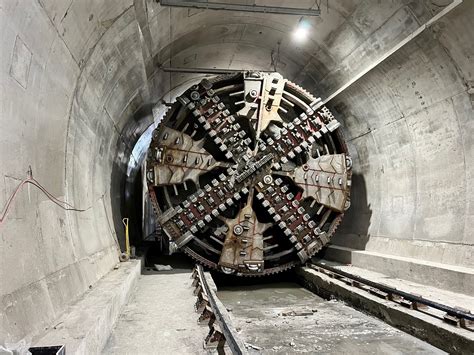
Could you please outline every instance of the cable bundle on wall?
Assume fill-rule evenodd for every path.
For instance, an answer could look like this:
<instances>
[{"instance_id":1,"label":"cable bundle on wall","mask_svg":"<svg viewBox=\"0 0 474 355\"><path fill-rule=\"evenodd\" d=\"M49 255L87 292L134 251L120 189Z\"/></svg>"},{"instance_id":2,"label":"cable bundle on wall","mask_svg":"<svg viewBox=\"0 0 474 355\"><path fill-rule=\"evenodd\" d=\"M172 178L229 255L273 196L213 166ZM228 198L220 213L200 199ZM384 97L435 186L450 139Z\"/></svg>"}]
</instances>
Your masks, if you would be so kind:
<instances>
[{"instance_id":1,"label":"cable bundle on wall","mask_svg":"<svg viewBox=\"0 0 474 355\"><path fill-rule=\"evenodd\" d=\"M20 182L20 183L16 188L7 201L4 207L0 216L0 225L2 225L5 220L12 205L17 195L23 186L30 184L36 187L44 193L48 199L64 210L69 211L83 212L89 209L81 209L77 208L70 204L55 197L40 184L37 180L32 177L31 167L28 172L28 177Z\"/></svg>"}]
</instances>

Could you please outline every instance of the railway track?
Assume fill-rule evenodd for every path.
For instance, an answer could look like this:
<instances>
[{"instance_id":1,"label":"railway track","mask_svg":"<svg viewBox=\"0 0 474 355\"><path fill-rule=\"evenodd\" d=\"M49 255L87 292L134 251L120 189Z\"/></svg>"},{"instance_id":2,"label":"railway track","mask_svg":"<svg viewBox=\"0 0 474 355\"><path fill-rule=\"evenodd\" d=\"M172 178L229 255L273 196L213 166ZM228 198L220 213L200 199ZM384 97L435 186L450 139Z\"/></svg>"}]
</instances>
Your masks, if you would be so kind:
<instances>
[{"instance_id":1,"label":"railway track","mask_svg":"<svg viewBox=\"0 0 474 355\"><path fill-rule=\"evenodd\" d=\"M209 327L209 332L204 342L205 349L215 349L220 353L230 353L234 355L241 355L248 354L244 343L239 336L231 321L230 317L226 308L218 298L216 294L217 288L210 274L204 271L202 265L196 265L192 273L193 285L195 288L194 293L197 297L195 309L200 314L198 322L202 324L207 322Z\"/></svg>"},{"instance_id":2,"label":"railway track","mask_svg":"<svg viewBox=\"0 0 474 355\"><path fill-rule=\"evenodd\" d=\"M348 285L355 287L377 296L383 299L391 301L404 307L418 311L430 316L443 319L448 324L466 329L474 333L474 315L471 311L457 307L454 307L431 300L424 297L407 292L349 273L326 264L318 263L307 263L308 267L333 278L342 281Z\"/></svg>"},{"instance_id":3,"label":"railway track","mask_svg":"<svg viewBox=\"0 0 474 355\"><path fill-rule=\"evenodd\" d=\"M302 334L310 332L321 347L333 348L335 339L326 339L320 329L321 325L331 317L334 317L334 310L316 302L313 309L307 305L305 309L294 305L291 300L279 311L274 311L282 305L271 306L262 311L258 305L262 296L257 294L243 306L240 298L226 298L222 300L228 305L235 306L230 300L234 299L239 305L232 322L227 309L216 295L217 289L210 274L203 271L203 266L197 265L193 272L195 294L198 298L195 309L200 313L199 322L208 324L209 332L204 343L208 351L216 350L220 353L245 354L256 349L282 349L296 347L303 349L313 349L315 343L308 339L301 338L299 333L292 334L289 341L282 343L280 339L273 344L267 335L273 332L274 326L285 327L292 317L305 316L301 318ZM362 291L385 300L380 303L387 305L393 303L398 311L388 313L399 320L394 323L373 313L385 323L401 330L445 351L452 353L471 353L474 315L468 310L448 304L389 286L321 263L308 263L307 267L314 270L328 278L334 279L334 283L345 283L354 294L358 294ZM327 290L324 282L312 291L327 299L334 297L348 301L355 308L372 313L370 309L353 302L331 286ZM383 334L388 330L381 325L373 327L373 332ZM404 344L408 338L401 336L397 340ZM406 317L396 316L401 312L408 312ZM242 307L252 307L250 311L242 311ZM261 332L255 335L256 329L262 328ZM357 324L358 320L353 331L357 333ZM387 338L379 341L393 341ZM426 334L439 334L433 337ZM312 318L317 319L314 325ZM356 295L355 301L361 297ZM402 311L403 307L410 311ZM307 284L306 288L313 289ZM316 313L318 308L322 312ZM341 325L342 329L347 329Z\"/></svg>"}]
</instances>

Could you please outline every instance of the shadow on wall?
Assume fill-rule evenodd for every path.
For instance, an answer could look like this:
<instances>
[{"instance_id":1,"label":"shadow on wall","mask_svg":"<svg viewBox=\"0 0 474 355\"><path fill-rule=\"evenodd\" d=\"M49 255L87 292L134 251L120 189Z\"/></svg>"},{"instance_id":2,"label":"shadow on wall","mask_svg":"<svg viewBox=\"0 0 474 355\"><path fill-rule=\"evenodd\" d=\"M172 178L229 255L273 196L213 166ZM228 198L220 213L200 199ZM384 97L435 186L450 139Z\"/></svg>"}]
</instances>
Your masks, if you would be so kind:
<instances>
[{"instance_id":1,"label":"shadow on wall","mask_svg":"<svg viewBox=\"0 0 474 355\"><path fill-rule=\"evenodd\" d=\"M129 163L131 159L136 160L132 155L133 148L143 133L153 123L152 104L143 105L125 125L117 142L116 155L112 171L111 184L111 191L113 220L114 226L118 241L122 251L125 251L125 238L124 227L122 223L122 218L129 217L129 222L130 244L137 246L141 240L142 230L142 195L141 172L141 162L139 161L131 165Z\"/></svg>"},{"instance_id":2,"label":"shadow on wall","mask_svg":"<svg viewBox=\"0 0 474 355\"><path fill-rule=\"evenodd\" d=\"M364 250L369 239L370 239L369 228L371 223L372 211L370 204L367 203L367 188L364 176L360 174L354 173L352 176L351 199L351 206L345 214L343 219L335 234L331 240L331 244L333 245L346 247L354 249Z\"/></svg>"}]
</instances>

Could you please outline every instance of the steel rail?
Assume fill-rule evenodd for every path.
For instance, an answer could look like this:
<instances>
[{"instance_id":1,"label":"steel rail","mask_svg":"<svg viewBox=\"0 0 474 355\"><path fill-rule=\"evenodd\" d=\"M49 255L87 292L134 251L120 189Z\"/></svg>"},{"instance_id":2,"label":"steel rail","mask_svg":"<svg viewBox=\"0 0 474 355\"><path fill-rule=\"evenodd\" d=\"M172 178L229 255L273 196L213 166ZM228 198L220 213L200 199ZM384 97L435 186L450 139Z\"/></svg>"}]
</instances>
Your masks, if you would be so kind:
<instances>
[{"instance_id":1,"label":"steel rail","mask_svg":"<svg viewBox=\"0 0 474 355\"><path fill-rule=\"evenodd\" d=\"M316 267L324 269L344 277L380 290L384 292L402 297L406 300L416 303L425 305L445 312L450 315L458 318L462 318L467 320L474 321L474 314L442 304L438 302L427 299L423 297L414 295L383 284L378 283L364 278L338 269L334 267L316 262L306 264L311 268L317 271Z\"/></svg>"},{"instance_id":2,"label":"steel rail","mask_svg":"<svg viewBox=\"0 0 474 355\"><path fill-rule=\"evenodd\" d=\"M173 0L160 0L161 6L178 7L191 8L209 10L239 11L242 12L265 13L273 14L307 16L320 16L321 12L319 9L309 9L290 7L267 6L257 5L249 5L230 3L226 3L195 1Z\"/></svg>"},{"instance_id":3,"label":"steel rail","mask_svg":"<svg viewBox=\"0 0 474 355\"><path fill-rule=\"evenodd\" d=\"M240 73L248 71L252 71L270 73L275 72L271 70L255 69L236 69L214 68L204 68L188 67L190 68L182 67L159 67L163 72L182 73L210 74L233 74Z\"/></svg>"},{"instance_id":4,"label":"steel rail","mask_svg":"<svg viewBox=\"0 0 474 355\"><path fill-rule=\"evenodd\" d=\"M233 355L242 355L248 353L244 344L239 337L237 331L230 322L230 318L225 307L217 297L215 290L215 286L211 288L208 281L211 275L206 275L202 266L200 265L196 265L201 284L208 298L209 303L214 313L216 319L221 329L227 343ZM211 281L213 284L212 278Z\"/></svg>"}]
</instances>

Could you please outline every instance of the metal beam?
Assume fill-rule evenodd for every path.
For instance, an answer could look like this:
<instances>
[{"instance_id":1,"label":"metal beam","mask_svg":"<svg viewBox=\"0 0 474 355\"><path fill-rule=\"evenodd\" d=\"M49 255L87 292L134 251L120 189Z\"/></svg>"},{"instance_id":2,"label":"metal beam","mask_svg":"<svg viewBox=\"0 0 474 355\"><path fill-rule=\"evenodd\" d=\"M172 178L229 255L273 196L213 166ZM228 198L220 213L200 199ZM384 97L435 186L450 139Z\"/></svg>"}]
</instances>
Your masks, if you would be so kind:
<instances>
[{"instance_id":1,"label":"metal beam","mask_svg":"<svg viewBox=\"0 0 474 355\"><path fill-rule=\"evenodd\" d=\"M171 0L160 0L161 6L180 7L211 10L237 11L259 13L266 13L286 15L309 16L320 16L320 9L308 9L288 7L265 6L259 5L248 5L228 3L224 3L193 1Z\"/></svg>"},{"instance_id":2,"label":"metal beam","mask_svg":"<svg viewBox=\"0 0 474 355\"><path fill-rule=\"evenodd\" d=\"M212 68L197 68L189 67L191 68L177 67L160 67L165 72L187 73L208 74L228 74L239 73L247 71L268 72L275 72L273 71L266 70L250 69L234 69Z\"/></svg>"}]
</instances>

